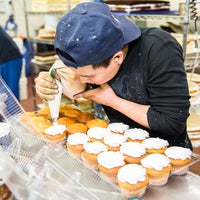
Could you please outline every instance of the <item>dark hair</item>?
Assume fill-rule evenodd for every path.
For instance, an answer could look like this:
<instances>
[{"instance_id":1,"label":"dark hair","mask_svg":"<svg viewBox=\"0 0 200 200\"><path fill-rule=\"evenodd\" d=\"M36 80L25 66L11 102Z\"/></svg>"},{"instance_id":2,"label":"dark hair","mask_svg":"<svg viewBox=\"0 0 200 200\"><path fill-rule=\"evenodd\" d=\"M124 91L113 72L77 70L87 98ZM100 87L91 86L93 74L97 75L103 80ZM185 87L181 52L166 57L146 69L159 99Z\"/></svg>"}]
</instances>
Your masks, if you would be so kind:
<instances>
[{"instance_id":1,"label":"dark hair","mask_svg":"<svg viewBox=\"0 0 200 200\"><path fill-rule=\"evenodd\" d=\"M99 67L103 67L102 66L106 68L109 66L111 59L113 56L112 54L112 56L101 62L97 64L93 64L92 66L94 70L95 69Z\"/></svg>"}]
</instances>

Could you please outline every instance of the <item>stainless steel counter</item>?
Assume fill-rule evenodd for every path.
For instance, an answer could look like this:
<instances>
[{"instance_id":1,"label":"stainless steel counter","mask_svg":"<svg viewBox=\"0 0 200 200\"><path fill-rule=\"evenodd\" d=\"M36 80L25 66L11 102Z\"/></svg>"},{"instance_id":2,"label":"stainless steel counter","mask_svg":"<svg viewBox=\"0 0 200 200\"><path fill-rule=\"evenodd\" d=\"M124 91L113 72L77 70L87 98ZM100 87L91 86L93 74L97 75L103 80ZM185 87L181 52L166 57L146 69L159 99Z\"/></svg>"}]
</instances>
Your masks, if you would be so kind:
<instances>
[{"instance_id":1,"label":"stainless steel counter","mask_svg":"<svg viewBox=\"0 0 200 200\"><path fill-rule=\"evenodd\" d=\"M165 186L157 187L151 187L147 189L145 195L140 199L143 200L188 200L186 199L195 200L200 199L200 176L197 175L191 172L188 172L187 175L183 176L171 176L168 181L168 182Z\"/></svg>"}]
</instances>

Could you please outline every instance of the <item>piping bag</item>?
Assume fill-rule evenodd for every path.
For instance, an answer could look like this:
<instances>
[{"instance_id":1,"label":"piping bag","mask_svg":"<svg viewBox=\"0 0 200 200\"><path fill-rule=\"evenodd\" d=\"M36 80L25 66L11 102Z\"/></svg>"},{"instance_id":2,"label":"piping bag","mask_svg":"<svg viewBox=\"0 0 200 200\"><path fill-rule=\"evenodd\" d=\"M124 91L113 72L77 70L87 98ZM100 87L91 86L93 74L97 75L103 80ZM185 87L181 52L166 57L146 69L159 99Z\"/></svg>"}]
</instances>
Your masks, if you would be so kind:
<instances>
[{"instance_id":1,"label":"piping bag","mask_svg":"<svg viewBox=\"0 0 200 200\"><path fill-rule=\"evenodd\" d=\"M60 106L61 102L62 90L62 85L60 81L56 79L56 69L52 68L49 71L50 76L55 79L56 83L58 87L58 91L59 91L55 96L53 100L48 100L48 105L50 109L50 113L53 123L53 125L58 125L58 122L57 122L59 115Z\"/></svg>"}]
</instances>

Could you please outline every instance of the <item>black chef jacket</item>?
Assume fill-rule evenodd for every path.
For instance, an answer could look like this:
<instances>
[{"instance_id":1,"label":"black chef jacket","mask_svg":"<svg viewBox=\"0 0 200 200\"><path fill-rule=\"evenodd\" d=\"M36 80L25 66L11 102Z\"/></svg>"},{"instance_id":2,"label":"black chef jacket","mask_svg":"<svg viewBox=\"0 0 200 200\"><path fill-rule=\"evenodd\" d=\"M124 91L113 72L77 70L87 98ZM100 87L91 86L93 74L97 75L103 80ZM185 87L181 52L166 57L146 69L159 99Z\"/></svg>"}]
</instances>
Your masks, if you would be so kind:
<instances>
[{"instance_id":1,"label":"black chef jacket","mask_svg":"<svg viewBox=\"0 0 200 200\"><path fill-rule=\"evenodd\" d=\"M127 124L132 128L141 128L147 130L151 137L159 137L168 140L170 146L183 146L193 149L187 135L186 128L186 121L189 115L190 98L188 88L182 53L182 49L178 42L168 33L156 28L141 28L142 33L140 38L130 43L128 53L118 73L109 83L109 84L118 96L127 100L141 104L151 106L147 114L148 122L151 129L147 129L119 112L111 108L112 107L103 106L108 117L111 122L122 122Z\"/></svg>"}]
</instances>

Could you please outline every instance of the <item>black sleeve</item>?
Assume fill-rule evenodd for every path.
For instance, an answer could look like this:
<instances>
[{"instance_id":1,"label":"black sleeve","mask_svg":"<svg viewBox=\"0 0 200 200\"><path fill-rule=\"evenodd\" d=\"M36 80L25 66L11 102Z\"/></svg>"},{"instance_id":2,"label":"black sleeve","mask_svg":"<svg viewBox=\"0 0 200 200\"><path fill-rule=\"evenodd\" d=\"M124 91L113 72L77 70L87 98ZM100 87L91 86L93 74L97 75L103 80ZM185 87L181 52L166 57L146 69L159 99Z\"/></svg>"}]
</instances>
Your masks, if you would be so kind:
<instances>
[{"instance_id":1,"label":"black sleeve","mask_svg":"<svg viewBox=\"0 0 200 200\"><path fill-rule=\"evenodd\" d=\"M150 128L154 131L159 132L166 135L175 135L180 134L184 132L186 128L186 122L189 112L188 112L190 104L189 101L190 95L189 97L188 86L184 66L184 62L182 54L182 48L174 38L170 35L163 31L158 32L156 39L153 35L149 40L150 44L152 42L151 48L149 50L149 58L148 73L147 77L148 81L147 88L149 95L149 101L151 106L147 113L148 121Z\"/></svg>"},{"instance_id":2,"label":"black sleeve","mask_svg":"<svg viewBox=\"0 0 200 200\"><path fill-rule=\"evenodd\" d=\"M14 41L13 40L1 26L0 29L0 42L1 40L0 49L0 64L11 60L19 57L23 57L22 56L18 47Z\"/></svg>"}]
</instances>

